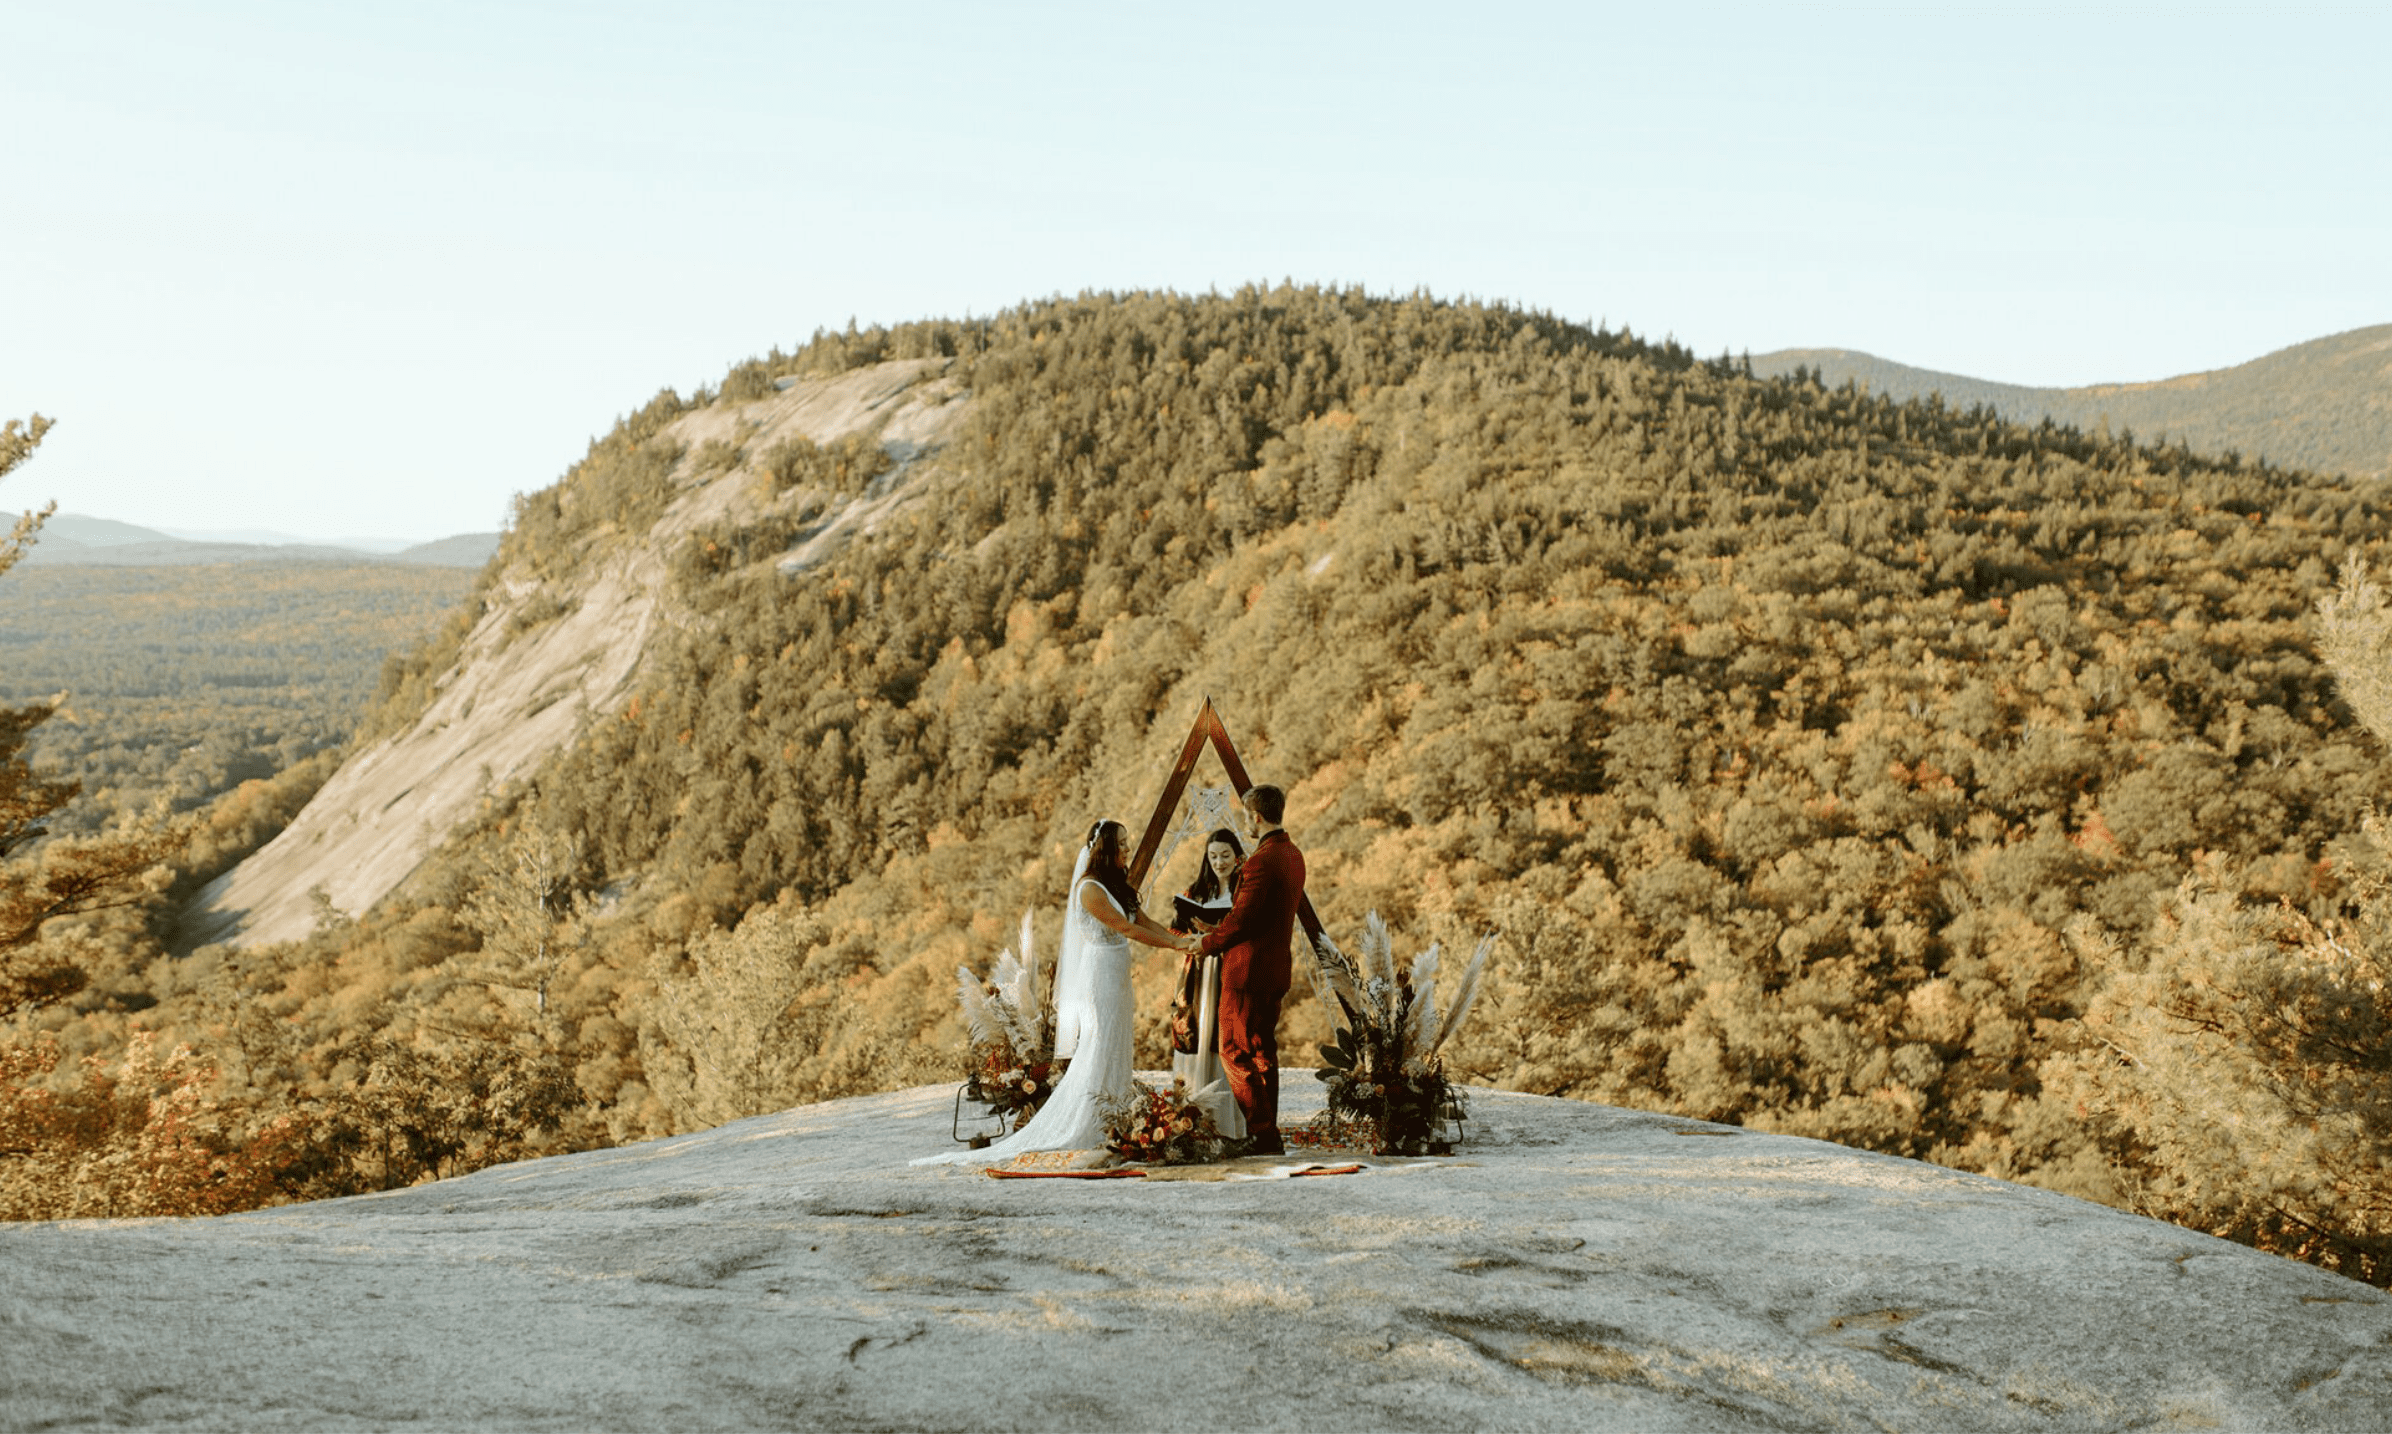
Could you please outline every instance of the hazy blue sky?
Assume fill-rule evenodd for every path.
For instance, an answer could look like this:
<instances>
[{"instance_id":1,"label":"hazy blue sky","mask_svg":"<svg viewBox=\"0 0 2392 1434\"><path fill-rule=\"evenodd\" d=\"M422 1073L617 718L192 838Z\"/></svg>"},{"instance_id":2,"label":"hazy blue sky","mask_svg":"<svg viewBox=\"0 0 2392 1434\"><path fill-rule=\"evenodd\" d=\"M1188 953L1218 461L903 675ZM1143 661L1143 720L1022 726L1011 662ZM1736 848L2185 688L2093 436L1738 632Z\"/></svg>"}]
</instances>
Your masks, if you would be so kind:
<instances>
[{"instance_id":1,"label":"hazy blue sky","mask_svg":"<svg viewBox=\"0 0 2392 1434\"><path fill-rule=\"evenodd\" d=\"M1993 380L2045 385L2150 378L2238 363L2291 343L2392 318L2392 121L2385 106L2392 7L1876 8L1438 4L1195 6L361 4L0 4L0 418L47 412L60 426L0 499L169 526L420 537L499 526L512 493L552 482L620 412L822 326L996 310L1029 296L1094 288L1226 288L1280 277L1499 299L1677 338L1704 352L1833 345Z\"/></svg>"}]
</instances>

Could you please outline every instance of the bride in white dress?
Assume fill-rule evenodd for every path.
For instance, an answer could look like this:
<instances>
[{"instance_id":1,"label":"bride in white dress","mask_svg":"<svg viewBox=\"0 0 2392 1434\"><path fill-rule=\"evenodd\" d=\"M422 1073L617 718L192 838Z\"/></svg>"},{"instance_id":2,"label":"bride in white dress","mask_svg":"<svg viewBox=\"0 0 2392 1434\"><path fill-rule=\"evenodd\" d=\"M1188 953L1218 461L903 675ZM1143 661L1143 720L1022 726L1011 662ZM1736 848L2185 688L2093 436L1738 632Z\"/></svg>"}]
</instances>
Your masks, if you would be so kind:
<instances>
[{"instance_id":1,"label":"bride in white dress","mask_svg":"<svg viewBox=\"0 0 2392 1434\"><path fill-rule=\"evenodd\" d=\"M1134 1011L1130 980L1131 942L1179 950L1179 937L1144 914L1126 875L1124 826L1108 818L1095 824L1075 866L1054 985L1057 1017L1055 1056L1071 1058L1067 1071L1039 1112L1015 1133L978 1150L952 1152L916 1160L914 1165L993 1162L1031 1151L1103 1149L1108 1116L1133 1096Z\"/></svg>"}]
</instances>

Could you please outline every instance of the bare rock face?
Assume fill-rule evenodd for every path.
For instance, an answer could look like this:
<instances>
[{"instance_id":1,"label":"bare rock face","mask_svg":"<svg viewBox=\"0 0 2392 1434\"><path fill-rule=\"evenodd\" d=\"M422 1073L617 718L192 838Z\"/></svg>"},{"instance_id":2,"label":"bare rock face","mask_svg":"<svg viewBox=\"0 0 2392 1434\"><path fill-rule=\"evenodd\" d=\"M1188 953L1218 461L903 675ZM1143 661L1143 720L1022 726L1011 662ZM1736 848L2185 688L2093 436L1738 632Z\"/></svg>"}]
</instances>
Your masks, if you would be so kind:
<instances>
[{"instance_id":1,"label":"bare rock face","mask_svg":"<svg viewBox=\"0 0 2392 1434\"><path fill-rule=\"evenodd\" d=\"M901 465L866 494L834 503L785 568L817 560L935 488L936 455L967 407L944 359L885 363L827 379L798 380L773 398L742 405L717 405L684 415L668 429L690 449L674 476L677 494L652 533L623 536L566 591L506 572L433 703L414 725L350 757L281 835L198 894L185 918L184 940L253 944L303 938L316 918L309 893L320 886L337 909L360 914L396 887L488 796L573 740L593 714L619 710L631 693L648 642L663 619L664 589L672 547L694 528L767 502L748 467L707 468L698 456L711 439L758 454L787 437L825 442L873 430Z\"/></svg>"},{"instance_id":2,"label":"bare rock face","mask_svg":"<svg viewBox=\"0 0 2392 1434\"><path fill-rule=\"evenodd\" d=\"M951 1089L926 1088L787 1111L672 1140L503 1167L402 1192L211 1220L78 1222L0 1228L0 1427L265 1429L1278 1428L2377 1430L2392 1390L2392 1312L2383 1293L2313 1268L2063 1196L1822 1143L1545 1098L1476 1092L1470 1139L1453 1159L1371 1161L1359 1175L1284 1179L1293 1162L1241 1162L1194 1179L994 1180L973 1169L905 1164L949 1145ZM1289 1083L1293 1116L1320 1100L1307 1078Z\"/></svg>"}]
</instances>

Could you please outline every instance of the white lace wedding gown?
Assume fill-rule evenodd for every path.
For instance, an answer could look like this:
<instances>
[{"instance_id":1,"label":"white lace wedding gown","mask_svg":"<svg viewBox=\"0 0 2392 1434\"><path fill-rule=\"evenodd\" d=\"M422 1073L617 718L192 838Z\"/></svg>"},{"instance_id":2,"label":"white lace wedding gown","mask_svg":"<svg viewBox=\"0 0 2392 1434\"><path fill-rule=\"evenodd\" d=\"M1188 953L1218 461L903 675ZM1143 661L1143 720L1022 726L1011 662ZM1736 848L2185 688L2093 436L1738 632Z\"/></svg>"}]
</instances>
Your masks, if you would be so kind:
<instances>
[{"instance_id":1,"label":"white lace wedding gown","mask_svg":"<svg viewBox=\"0 0 2392 1434\"><path fill-rule=\"evenodd\" d=\"M915 1160L915 1165L997 1162L1025 1152L1100 1149L1105 1146L1107 1115L1133 1095L1133 1002L1130 978L1131 941L1088 914L1081 903L1081 891L1091 887L1118 912L1121 907L1099 883L1085 878L1077 881L1066 910L1067 937L1056 975L1057 1055L1070 1055L1070 1065L1049 1099L1030 1122L1011 1135L978 1150L955 1151Z\"/></svg>"}]
</instances>

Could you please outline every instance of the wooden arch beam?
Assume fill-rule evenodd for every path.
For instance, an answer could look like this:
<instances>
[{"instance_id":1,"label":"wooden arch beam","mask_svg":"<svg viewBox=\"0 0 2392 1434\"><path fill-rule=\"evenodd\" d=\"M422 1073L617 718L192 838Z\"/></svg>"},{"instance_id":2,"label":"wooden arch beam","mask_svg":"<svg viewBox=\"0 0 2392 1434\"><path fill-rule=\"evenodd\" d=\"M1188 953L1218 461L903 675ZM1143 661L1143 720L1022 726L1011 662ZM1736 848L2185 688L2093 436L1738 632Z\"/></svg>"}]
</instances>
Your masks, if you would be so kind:
<instances>
[{"instance_id":1,"label":"wooden arch beam","mask_svg":"<svg viewBox=\"0 0 2392 1434\"><path fill-rule=\"evenodd\" d=\"M1234 789L1241 796L1254 785L1211 698L1206 696L1127 870L1132 888L1142 887L1205 746L1211 745ZM1322 926L1306 893L1300 900L1297 916L1308 937L1318 939Z\"/></svg>"}]
</instances>

